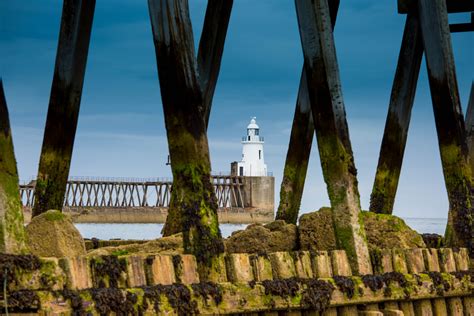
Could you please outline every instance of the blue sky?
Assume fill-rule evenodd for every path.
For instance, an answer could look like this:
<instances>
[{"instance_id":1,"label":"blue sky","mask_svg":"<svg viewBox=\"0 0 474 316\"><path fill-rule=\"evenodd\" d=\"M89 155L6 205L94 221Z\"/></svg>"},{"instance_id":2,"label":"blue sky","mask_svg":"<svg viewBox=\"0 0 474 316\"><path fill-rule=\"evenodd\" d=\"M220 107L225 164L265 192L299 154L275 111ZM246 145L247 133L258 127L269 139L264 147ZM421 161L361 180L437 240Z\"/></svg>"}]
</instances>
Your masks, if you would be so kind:
<instances>
[{"instance_id":1,"label":"blue sky","mask_svg":"<svg viewBox=\"0 0 474 316\"><path fill-rule=\"evenodd\" d=\"M166 165L167 145L154 51L146 0L98 0L96 7L79 120L70 175L81 176L168 177L172 174ZM241 157L240 139L251 116L256 116L266 140L265 156L268 167L275 174L277 201L303 59L293 0L235 0L209 127L209 137L213 171L229 172L230 162ZM362 207L367 209L380 146L405 18L396 12L396 1L364 0L342 0L334 34L349 126L359 177ZM36 174L52 79L62 5L60 0L24 1L0 0L0 74L3 80L10 113L20 177L26 181ZM394 214L409 217L446 217L448 206L441 167L425 65L423 60ZM474 33L452 34L461 102L465 109L474 72ZM314 145L301 210L307 212L329 204L316 149ZM189 0L196 43L199 39L207 1ZM450 15L450 21L468 21L468 14Z\"/></svg>"}]
</instances>

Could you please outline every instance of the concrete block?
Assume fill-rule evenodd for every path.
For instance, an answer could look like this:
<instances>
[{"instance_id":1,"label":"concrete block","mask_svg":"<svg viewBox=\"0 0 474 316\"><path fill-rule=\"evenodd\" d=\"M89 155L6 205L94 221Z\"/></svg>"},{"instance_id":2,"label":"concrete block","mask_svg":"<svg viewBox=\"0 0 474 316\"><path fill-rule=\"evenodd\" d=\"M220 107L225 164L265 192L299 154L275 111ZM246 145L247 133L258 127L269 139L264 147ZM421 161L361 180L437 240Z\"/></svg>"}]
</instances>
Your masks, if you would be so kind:
<instances>
[{"instance_id":1,"label":"concrete block","mask_svg":"<svg viewBox=\"0 0 474 316\"><path fill-rule=\"evenodd\" d=\"M454 256L452 249L448 248L442 248L438 250L439 263L441 271L442 272L452 272L456 271L456 264Z\"/></svg>"},{"instance_id":2,"label":"concrete block","mask_svg":"<svg viewBox=\"0 0 474 316\"><path fill-rule=\"evenodd\" d=\"M277 278L288 278L295 277L296 275L295 267L293 257L287 252L277 252L269 254L269 258L271 263L273 272L273 276Z\"/></svg>"},{"instance_id":3,"label":"concrete block","mask_svg":"<svg viewBox=\"0 0 474 316\"><path fill-rule=\"evenodd\" d=\"M435 272L440 272L439 259L438 253L437 249L432 248L428 248L426 249L422 249L423 257L426 271L430 271Z\"/></svg>"},{"instance_id":4,"label":"concrete block","mask_svg":"<svg viewBox=\"0 0 474 316\"><path fill-rule=\"evenodd\" d=\"M319 252L312 253L311 259L312 263L312 269L315 275L315 277L322 278L328 278L332 276L333 275L332 270L331 258L330 257L327 251L317 251Z\"/></svg>"},{"instance_id":5,"label":"concrete block","mask_svg":"<svg viewBox=\"0 0 474 316\"><path fill-rule=\"evenodd\" d=\"M463 302L461 298L449 298L445 301L447 301L447 306L449 315L452 316L460 316L465 315L464 313L464 309ZM474 311L472 308L470 312L473 313ZM467 315L467 310L466 313Z\"/></svg>"},{"instance_id":6,"label":"concrete block","mask_svg":"<svg viewBox=\"0 0 474 316\"><path fill-rule=\"evenodd\" d=\"M137 287L146 285L146 276L144 264L144 258L140 256L128 256L127 259L127 283L128 287Z\"/></svg>"},{"instance_id":7,"label":"concrete block","mask_svg":"<svg viewBox=\"0 0 474 316\"><path fill-rule=\"evenodd\" d=\"M313 278L313 273L311 259L310 253L307 251L298 251L294 253L294 261L296 273L297 276L301 278Z\"/></svg>"},{"instance_id":8,"label":"concrete block","mask_svg":"<svg viewBox=\"0 0 474 316\"><path fill-rule=\"evenodd\" d=\"M214 257L211 262L211 269L206 269L200 270L198 265L198 270L201 281L208 281L216 283L227 282L226 262L224 254L221 255Z\"/></svg>"},{"instance_id":9,"label":"concrete block","mask_svg":"<svg viewBox=\"0 0 474 316\"><path fill-rule=\"evenodd\" d=\"M408 272L411 273L420 273L425 271L425 267L423 253L422 249L417 248L415 249L407 249L405 253L406 253L406 257Z\"/></svg>"},{"instance_id":10,"label":"concrete block","mask_svg":"<svg viewBox=\"0 0 474 316\"><path fill-rule=\"evenodd\" d=\"M331 251L331 259L332 265L333 275L338 276L351 276L352 274L351 268L345 251L343 250L333 250L335 251Z\"/></svg>"},{"instance_id":11,"label":"concrete block","mask_svg":"<svg viewBox=\"0 0 474 316\"><path fill-rule=\"evenodd\" d=\"M338 313L337 308L333 307L335 308L330 308L323 312L322 315L323 316L338 316Z\"/></svg>"},{"instance_id":12,"label":"concrete block","mask_svg":"<svg viewBox=\"0 0 474 316\"><path fill-rule=\"evenodd\" d=\"M405 251L401 249L394 249L392 252L393 258L392 262L393 264L393 268L395 272L406 273L408 273L408 270Z\"/></svg>"},{"instance_id":13,"label":"concrete block","mask_svg":"<svg viewBox=\"0 0 474 316\"><path fill-rule=\"evenodd\" d=\"M466 316L474 316L474 297L472 296L470 297L464 297L463 300L463 306Z\"/></svg>"},{"instance_id":14,"label":"concrete block","mask_svg":"<svg viewBox=\"0 0 474 316\"><path fill-rule=\"evenodd\" d=\"M469 256L468 252L466 248L462 248L455 250L453 248L454 259L455 257L456 267L457 271L464 271L469 269Z\"/></svg>"},{"instance_id":15,"label":"concrete block","mask_svg":"<svg viewBox=\"0 0 474 316\"><path fill-rule=\"evenodd\" d=\"M337 308L337 315L340 316L353 316L358 315L358 313L357 306L343 306ZM376 316L374 314L370 314L368 315L372 315Z\"/></svg>"},{"instance_id":16,"label":"concrete block","mask_svg":"<svg viewBox=\"0 0 474 316\"><path fill-rule=\"evenodd\" d=\"M384 310L398 310L400 309L398 303L393 301L389 302L385 302L384 305Z\"/></svg>"},{"instance_id":17,"label":"concrete block","mask_svg":"<svg viewBox=\"0 0 474 316\"><path fill-rule=\"evenodd\" d=\"M237 283L244 282L246 283L253 280L254 276L251 262L248 254L229 254L225 257L227 276L229 282Z\"/></svg>"},{"instance_id":18,"label":"concrete block","mask_svg":"<svg viewBox=\"0 0 474 316\"><path fill-rule=\"evenodd\" d=\"M69 289L78 290L91 288L93 286L89 258L82 256L81 257L67 258L63 258L59 260L59 264L65 272L67 280L67 286Z\"/></svg>"},{"instance_id":19,"label":"concrete block","mask_svg":"<svg viewBox=\"0 0 474 316\"><path fill-rule=\"evenodd\" d=\"M255 282L256 281L272 280L273 279L273 275L272 266L270 260L267 256L253 255L251 255L250 259L253 269Z\"/></svg>"},{"instance_id":20,"label":"concrete block","mask_svg":"<svg viewBox=\"0 0 474 316\"><path fill-rule=\"evenodd\" d=\"M176 279L176 281L184 284L188 284L199 283L200 279L197 266L196 258L192 255L177 255L173 257L173 263Z\"/></svg>"},{"instance_id":21,"label":"concrete block","mask_svg":"<svg viewBox=\"0 0 474 316\"><path fill-rule=\"evenodd\" d=\"M358 311L358 315L361 316L383 316L384 314L382 312L378 311Z\"/></svg>"},{"instance_id":22,"label":"concrete block","mask_svg":"<svg viewBox=\"0 0 474 316\"><path fill-rule=\"evenodd\" d=\"M145 265L147 272L147 284L150 285L158 285L156 284L168 285L176 282L176 274L173 263L173 257L168 255L153 255L146 258L146 265ZM184 282L184 280L183 283L188 284Z\"/></svg>"},{"instance_id":23,"label":"concrete block","mask_svg":"<svg viewBox=\"0 0 474 316\"><path fill-rule=\"evenodd\" d=\"M415 301L413 302L415 313L416 316L434 316L432 305L430 300L418 300L420 301Z\"/></svg>"},{"instance_id":24,"label":"concrete block","mask_svg":"<svg viewBox=\"0 0 474 316\"><path fill-rule=\"evenodd\" d=\"M415 316L415 312L414 307L412 302L404 301L400 302L399 301L400 309L404 314L406 316Z\"/></svg>"},{"instance_id":25,"label":"concrete block","mask_svg":"<svg viewBox=\"0 0 474 316\"><path fill-rule=\"evenodd\" d=\"M434 315L441 316L447 316L448 315L446 302L445 299L441 298L437 299L432 300L432 304Z\"/></svg>"}]
</instances>

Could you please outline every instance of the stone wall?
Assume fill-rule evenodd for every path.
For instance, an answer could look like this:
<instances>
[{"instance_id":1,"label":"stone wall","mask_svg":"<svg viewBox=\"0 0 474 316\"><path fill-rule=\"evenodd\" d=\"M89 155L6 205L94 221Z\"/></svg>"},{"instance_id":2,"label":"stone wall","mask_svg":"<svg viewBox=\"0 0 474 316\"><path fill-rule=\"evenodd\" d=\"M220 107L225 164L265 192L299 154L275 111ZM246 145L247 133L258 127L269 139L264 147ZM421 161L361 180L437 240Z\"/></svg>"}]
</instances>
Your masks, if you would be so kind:
<instances>
[{"instance_id":1,"label":"stone wall","mask_svg":"<svg viewBox=\"0 0 474 316\"><path fill-rule=\"evenodd\" d=\"M345 252L338 250L330 252L281 252L265 254L227 254L216 259L210 276L205 280L199 273L195 258L191 255L107 256L96 258L81 257L70 259L39 259L37 263L31 258L3 255L1 267L8 279L8 295L1 305L8 304L10 312L83 313L89 312L95 314L105 313L183 315L197 313L206 315L219 314L264 312L267 316L279 311L291 311L291 315L299 315L304 311L319 311L326 308L326 315L382 315L382 311L391 315L467 315L474 315L474 277L472 271L468 271L469 261L466 249L411 249L406 251L398 250L387 250L372 254L372 258L375 275L361 276L352 276Z\"/></svg>"}]
</instances>

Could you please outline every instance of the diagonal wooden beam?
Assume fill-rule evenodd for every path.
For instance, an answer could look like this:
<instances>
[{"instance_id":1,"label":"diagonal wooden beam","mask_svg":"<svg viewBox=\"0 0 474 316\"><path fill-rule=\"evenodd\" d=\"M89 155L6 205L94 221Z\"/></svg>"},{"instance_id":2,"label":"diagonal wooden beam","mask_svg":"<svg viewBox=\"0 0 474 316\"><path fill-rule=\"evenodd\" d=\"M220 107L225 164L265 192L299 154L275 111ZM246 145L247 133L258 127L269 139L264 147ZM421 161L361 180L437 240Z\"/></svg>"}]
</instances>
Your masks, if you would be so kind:
<instances>
[{"instance_id":1,"label":"diagonal wooden beam","mask_svg":"<svg viewBox=\"0 0 474 316\"><path fill-rule=\"evenodd\" d=\"M421 35L421 30L416 13L409 13L407 17L396 71L393 83L386 123L382 141L378 164L370 201L370 211L388 214L392 214L407 139L407 135L409 126L423 52L423 45Z\"/></svg>"},{"instance_id":2,"label":"diagonal wooden beam","mask_svg":"<svg viewBox=\"0 0 474 316\"><path fill-rule=\"evenodd\" d=\"M280 191L280 199L276 219L284 220L288 223L296 224L297 222L304 186L313 139L314 131L314 126L313 122L306 78L305 67L303 66L294 116L292 126L291 133ZM330 0L329 4L332 26L334 28L340 1L338 0Z\"/></svg>"},{"instance_id":3,"label":"diagonal wooden beam","mask_svg":"<svg viewBox=\"0 0 474 316\"><path fill-rule=\"evenodd\" d=\"M346 251L353 272L357 274L372 274L368 249L363 224L360 218L360 204L355 167L346 118L332 29L329 8L327 0L296 0L296 5L301 41L303 49L309 96L314 122L323 173L332 207L333 223L336 237L337 247Z\"/></svg>"},{"instance_id":4,"label":"diagonal wooden beam","mask_svg":"<svg viewBox=\"0 0 474 316\"><path fill-rule=\"evenodd\" d=\"M199 45L197 61L198 69L203 97L203 116L207 127L208 126L214 93L217 82L221 64L226 36L232 9L233 4L233 0L208 0L204 23Z\"/></svg>"},{"instance_id":5,"label":"diagonal wooden beam","mask_svg":"<svg viewBox=\"0 0 474 316\"><path fill-rule=\"evenodd\" d=\"M449 29L446 5L445 0L418 0L418 10L422 33L432 100L445 183L450 207L445 237L448 247L465 247L469 249L470 255L474 257L474 188L468 158L468 149L466 140L465 125L461 108L455 70L454 59Z\"/></svg>"},{"instance_id":6,"label":"diagonal wooden beam","mask_svg":"<svg viewBox=\"0 0 474 316\"><path fill-rule=\"evenodd\" d=\"M62 209L70 166L79 112L91 31L95 5L95 0L64 0L55 68L40 159L35 194L35 203L32 216L36 216L50 209Z\"/></svg>"},{"instance_id":7,"label":"diagonal wooden beam","mask_svg":"<svg viewBox=\"0 0 474 316\"><path fill-rule=\"evenodd\" d=\"M163 232L164 236L183 231L184 250L195 255L200 263L210 264L212 258L219 253L223 252L223 244L218 224L217 211L217 203L210 176L210 164L208 143L204 119L202 115L203 99L194 51L193 35L187 1L159 0L148 0L149 11L155 48L159 79L166 126L173 178L173 186L168 215Z\"/></svg>"},{"instance_id":8,"label":"diagonal wooden beam","mask_svg":"<svg viewBox=\"0 0 474 316\"><path fill-rule=\"evenodd\" d=\"M467 109L466 113L465 124L467 142L469 153L469 161L471 169L471 172L473 172L473 178L474 176L474 80L471 84L470 96L469 97Z\"/></svg>"},{"instance_id":9,"label":"diagonal wooden beam","mask_svg":"<svg viewBox=\"0 0 474 316\"><path fill-rule=\"evenodd\" d=\"M6 253L19 254L27 252L27 247L26 236L24 226L23 210L20 198L18 173L17 168L9 119L9 115L2 80L0 77L0 253Z\"/></svg>"}]
</instances>

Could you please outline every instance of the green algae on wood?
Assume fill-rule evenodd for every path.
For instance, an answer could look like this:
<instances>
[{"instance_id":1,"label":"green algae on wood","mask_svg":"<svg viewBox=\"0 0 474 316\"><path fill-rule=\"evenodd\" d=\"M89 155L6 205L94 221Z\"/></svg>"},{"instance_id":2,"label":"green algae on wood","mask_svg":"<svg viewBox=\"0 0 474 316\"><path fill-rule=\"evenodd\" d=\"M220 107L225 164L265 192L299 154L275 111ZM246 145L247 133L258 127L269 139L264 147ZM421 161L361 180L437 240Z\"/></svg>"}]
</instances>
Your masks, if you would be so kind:
<instances>
[{"instance_id":1,"label":"green algae on wood","mask_svg":"<svg viewBox=\"0 0 474 316\"><path fill-rule=\"evenodd\" d=\"M64 0L54 75L53 80L42 147L35 191L35 201L32 216L36 216L51 209L62 210L69 172L79 112L81 98L95 5L95 0Z\"/></svg>"},{"instance_id":2,"label":"green algae on wood","mask_svg":"<svg viewBox=\"0 0 474 316\"><path fill-rule=\"evenodd\" d=\"M307 80L304 66L303 68L299 88L297 102L294 115L291 132L280 191L280 199L276 219L284 220L288 223L296 224L297 222L305 181L314 134L314 127L308 91ZM335 24L339 5L339 1L330 1L329 7L333 29Z\"/></svg>"},{"instance_id":3,"label":"green algae on wood","mask_svg":"<svg viewBox=\"0 0 474 316\"><path fill-rule=\"evenodd\" d=\"M26 239L26 234L24 230L24 221L22 204L20 200L19 183L17 168L12 137L9 120L9 115L3 86L3 82L0 78L0 252L5 253L19 254L27 252Z\"/></svg>"},{"instance_id":4,"label":"green algae on wood","mask_svg":"<svg viewBox=\"0 0 474 316\"><path fill-rule=\"evenodd\" d=\"M303 49L308 88L323 174L333 212L333 223L336 237L337 247L346 251L352 270L356 273L364 274L371 273L370 258L362 219L360 217L360 204L355 165L351 147L342 94L329 10L327 1L319 0L312 2L301 0L297 0L296 3L300 34Z\"/></svg>"},{"instance_id":5,"label":"green algae on wood","mask_svg":"<svg viewBox=\"0 0 474 316\"><path fill-rule=\"evenodd\" d=\"M370 211L388 214L392 213L407 139L407 135L410 122L411 114L423 52L423 47L420 26L416 14L410 13L407 16L398 62L391 93L390 102L379 158L375 179L370 200Z\"/></svg>"},{"instance_id":6,"label":"green algae on wood","mask_svg":"<svg viewBox=\"0 0 474 316\"><path fill-rule=\"evenodd\" d=\"M462 112L456 76L454 60L445 1L441 0L418 0L418 7L419 17L422 33L430 88L442 165L449 203L448 223L445 235L446 244L450 247L467 247L471 257L474 257L474 185L469 160L469 153L466 138L465 124Z\"/></svg>"},{"instance_id":7,"label":"green algae on wood","mask_svg":"<svg viewBox=\"0 0 474 316\"><path fill-rule=\"evenodd\" d=\"M203 111L203 96L197 71L197 63L194 52L194 46L192 29L187 2L177 2L162 0L148 0L149 10L155 47L168 142L173 178L173 186L167 220L163 229L163 235L168 236L175 233L183 232L183 242L185 252L194 254L199 263L212 264L212 257L223 252L224 248L218 224L217 211L217 202L210 175L211 169L210 165L209 150Z\"/></svg>"}]
</instances>

